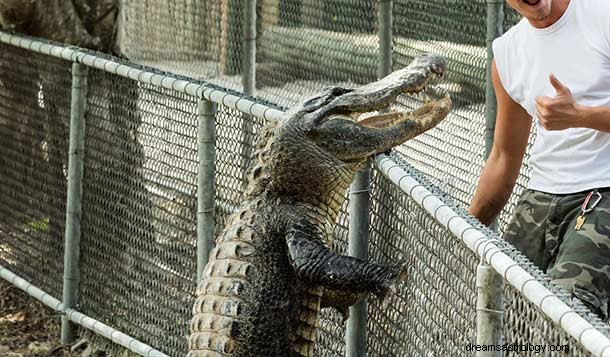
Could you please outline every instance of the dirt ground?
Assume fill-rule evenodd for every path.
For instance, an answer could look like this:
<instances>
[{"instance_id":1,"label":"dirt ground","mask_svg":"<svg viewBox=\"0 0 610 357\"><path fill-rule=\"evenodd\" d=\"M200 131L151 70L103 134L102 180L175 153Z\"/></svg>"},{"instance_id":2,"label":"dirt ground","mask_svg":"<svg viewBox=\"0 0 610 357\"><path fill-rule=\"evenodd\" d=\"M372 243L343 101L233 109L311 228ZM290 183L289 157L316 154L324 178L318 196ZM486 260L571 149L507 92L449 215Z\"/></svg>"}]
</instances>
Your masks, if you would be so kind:
<instances>
[{"instance_id":1,"label":"dirt ground","mask_svg":"<svg viewBox=\"0 0 610 357\"><path fill-rule=\"evenodd\" d=\"M101 356L97 353L91 353L86 343L78 343L73 348L61 346L59 338L60 334L60 315L2 279L0 279L0 357L34 357Z\"/></svg>"}]
</instances>

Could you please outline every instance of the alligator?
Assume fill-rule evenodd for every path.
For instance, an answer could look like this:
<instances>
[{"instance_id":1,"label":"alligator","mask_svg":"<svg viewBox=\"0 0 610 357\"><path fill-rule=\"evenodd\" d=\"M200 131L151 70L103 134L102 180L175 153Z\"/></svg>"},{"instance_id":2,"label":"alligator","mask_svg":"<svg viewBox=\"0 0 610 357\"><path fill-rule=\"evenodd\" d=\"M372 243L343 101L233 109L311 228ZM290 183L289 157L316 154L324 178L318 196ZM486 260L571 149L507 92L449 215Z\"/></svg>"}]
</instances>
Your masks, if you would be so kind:
<instances>
[{"instance_id":1,"label":"alligator","mask_svg":"<svg viewBox=\"0 0 610 357\"><path fill-rule=\"evenodd\" d=\"M280 120L272 121L261 130L253 155L253 164L247 172L248 182L242 196L240 207L229 217L212 250L202 278L198 284L190 328L188 357L218 356L255 357L313 356L320 309L327 307L338 309L346 319L349 306L372 294L381 300L395 284L406 277L406 262L385 266L353 257L338 254L332 250L332 232L346 192L355 174L372 155L385 152L434 126L447 116L452 103L448 96L426 103L412 112L386 112L399 94L422 92L433 77L442 76L446 61L441 57L429 54L416 58L410 65L379 80L353 89L337 87L329 88L285 113ZM384 111L360 120L361 113Z\"/></svg>"}]
</instances>

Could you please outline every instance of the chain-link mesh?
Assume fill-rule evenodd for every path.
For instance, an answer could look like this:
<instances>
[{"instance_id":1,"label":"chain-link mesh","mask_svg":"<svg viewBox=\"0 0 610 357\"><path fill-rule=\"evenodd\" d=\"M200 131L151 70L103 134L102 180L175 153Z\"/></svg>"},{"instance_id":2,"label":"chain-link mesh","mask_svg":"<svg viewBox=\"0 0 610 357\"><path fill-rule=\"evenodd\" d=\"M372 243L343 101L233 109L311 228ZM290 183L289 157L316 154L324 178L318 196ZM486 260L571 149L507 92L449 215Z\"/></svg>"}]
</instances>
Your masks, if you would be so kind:
<instances>
[{"instance_id":1,"label":"chain-link mesh","mask_svg":"<svg viewBox=\"0 0 610 357\"><path fill-rule=\"evenodd\" d=\"M393 65L396 70L408 65L415 56L428 52L442 54L447 60L446 76L428 90L436 96L447 92L453 100L453 108L446 120L436 128L410 141L397 150L459 204L465 207L469 205L475 192L479 176L483 168L485 157L485 88L486 84L485 69L487 52L485 40L487 3L482 1L469 2L442 0L438 1L396 0L394 4L393 41ZM535 137L534 132L530 138L528 149L513 194L498 220L501 231L507 226L519 196L529 180L529 150ZM396 110L409 110L419 107L427 98L406 98L399 101ZM506 5L504 10L505 16L505 27L508 28L518 20L517 14Z\"/></svg>"},{"instance_id":2,"label":"chain-link mesh","mask_svg":"<svg viewBox=\"0 0 610 357\"><path fill-rule=\"evenodd\" d=\"M378 28L378 0L265 0L257 2L256 76L258 97L285 107L291 106L325 86L338 85L349 87L375 80L378 75L379 51ZM122 53L136 62L210 81L228 88L241 90L245 0L212 0L208 1L184 0L169 2L150 0L145 2L121 1L121 17L118 42ZM450 59L449 84L445 85L460 105L466 106L484 102L484 71L487 5L485 1L445 0L428 1L420 0L395 0L393 4L393 18L394 68L406 65L415 55L424 51L432 51L445 55ZM506 5L504 28L508 28L519 20L519 16Z\"/></svg>"},{"instance_id":3,"label":"chain-link mesh","mask_svg":"<svg viewBox=\"0 0 610 357\"><path fill-rule=\"evenodd\" d=\"M85 171L83 182L83 207L81 253L81 308L83 312L173 356L182 355L185 351L185 340L195 283L195 274L197 139L196 99L186 95L137 82L92 69L89 76L89 90L87 104Z\"/></svg>"},{"instance_id":4,"label":"chain-link mesh","mask_svg":"<svg viewBox=\"0 0 610 357\"><path fill-rule=\"evenodd\" d=\"M376 2L368 0L312 0L306 1L286 0L284 1L263 1L260 13L260 29L257 44L257 78L258 96L285 106L291 106L325 86L336 85L351 87L376 80L379 48L377 36L377 20Z\"/></svg>"},{"instance_id":5,"label":"chain-link mesh","mask_svg":"<svg viewBox=\"0 0 610 357\"><path fill-rule=\"evenodd\" d=\"M435 95L450 93L455 106L448 119L436 129L411 141L400 150L418 169L434 178L436 183L459 202L468 205L474 193L485 157L485 107L486 19L487 3L483 1L423 0L394 0L393 4L392 51L393 68L398 69L408 65L415 56L427 52L442 54L448 61L446 76L429 90ZM379 61L378 18L378 1L364 0L268 0L257 2L257 96L287 108L327 86L336 85L350 87L375 80ZM123 39L130 58L153 66L198 76L232 89L241 89L241 62L235 59L242 55L244 0L210 1L203 5L196 5L188 0L183 0L178 4L146 4L155 10L146 10L144 3L122 2L125 16ZM188 11L204 11L205 32L192 27L196 22L186 22L168 31L157 31L159 24L169 20L173 12ZM172 52L163 36L202 37L197 46L209 46L204 49L195 46L187 55L178 55L186 50ZM502 230L507 224L519 194L527 184L529 171L526 163L518 180L514 195L498 219ZM505 30L517 22L520 17L505 4ZM407 109L419 106L425 98L404 100L395 109ZM451 160L445 160L446 153L451 153ZM160 41L166 45L155 46Z\"/></svg>"},{"instance_id":6,"label":"chain-link mesh","mask_svg":"<svg viewBox=\"0 0 610 357\"><path fill-rule=\"evenodd\" d=\"M118 46L122 54L135 61L142 63L148 63L160 68L170 68L192 73L196 72L202 76L209 77L216 76L219 72L218 64L220 57L221 1L204 1L182 0L175 1L150 0L146 1L120 1L120 7Z\"/></svg>"},{"instance_id":7,"label":"chain-link mesh","mask_svg":"<svg viewBox=\"0 0 610 357\"><path fill-rule=\"evenodd\" d=\"M475 277L478 260L475 254L433 219L412 200L376 171L373 188L371 210L371 258L388 264L403 259L409 262L408 280L399 286L399 291L381 304L374 301L369 305L369 354L379 356L444 356L465 354L464 345L475 340L476 303Z\"/></svg>"},{"instance_id":8,"label":"chain-link mesh","mask_svg":"<svg viewBox=\"0 0 610 357\"><path fill-rule=\"evenodd\" d=\"M71 76L70 63L38 55L0 43L0 264L9 268L56 297L61 297L63 264L63 238L65 227L66 179Z\"/></svg>"},{"instance_id":9,"label":"chain-link mesh","mask_svg":"<svg viewBox=\"0 0 610 357\"><path fill-rule=\"evenodd\" d=\"M120 52L129 59L138 63L196 78L204 78L211 83L219 84L231 89L241 90L243 23L244 0L216 0L204 1L190 0L166 1L162 0L134 1L121 0L120 5L120 17L117 42Z\"/></svg>"},{"instance_id":10,"label":"chain-link mesh","mask_svg":"<svg viewBox=\"0 0 610 357\"><path fill-rule=\"evenodd\" d=\"M265 123L263 119L246 115L221 105L218 107L216 132L217 136L216 148L216 169L217 173L216 186L217 190L216 197L217 228L216 233L223 227L224 219L238 207L240 203L239 198L245 186L245 173L251 162L251 153L254 147L254 139L260 129Z\"/></svg>"}]
</instances>

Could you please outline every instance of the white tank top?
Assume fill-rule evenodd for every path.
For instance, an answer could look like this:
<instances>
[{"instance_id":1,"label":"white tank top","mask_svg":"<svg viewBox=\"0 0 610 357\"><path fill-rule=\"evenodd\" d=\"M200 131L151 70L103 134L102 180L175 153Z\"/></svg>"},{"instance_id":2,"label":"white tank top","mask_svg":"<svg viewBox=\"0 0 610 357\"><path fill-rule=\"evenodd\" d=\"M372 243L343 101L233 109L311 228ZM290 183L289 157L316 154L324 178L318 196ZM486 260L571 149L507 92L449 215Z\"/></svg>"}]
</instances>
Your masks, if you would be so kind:
<instances>
[{"instance_id":1,"label":"white tank top","mask_svg":"<svg viewBox=\"0 0 610 357\"><path fill-rule=\"evenodd\" d=\"M559 80L570 89L577 103L589 106L610 106L610 0L571 0L566 11L558 21L549 27L541 29L533 28L525 18L492 44L500 79L507 93L528 112L535 122L537 133L530 157L531 175L528 188L555 194L572 193L600 187L610 187L610 133L584 128L575 128L558 131L548 131L541 126L536 116L535 105L536 96L543 95L554 97L556 92L549 81L549 74L554 73Z\"/></svg>"}]
</instances>

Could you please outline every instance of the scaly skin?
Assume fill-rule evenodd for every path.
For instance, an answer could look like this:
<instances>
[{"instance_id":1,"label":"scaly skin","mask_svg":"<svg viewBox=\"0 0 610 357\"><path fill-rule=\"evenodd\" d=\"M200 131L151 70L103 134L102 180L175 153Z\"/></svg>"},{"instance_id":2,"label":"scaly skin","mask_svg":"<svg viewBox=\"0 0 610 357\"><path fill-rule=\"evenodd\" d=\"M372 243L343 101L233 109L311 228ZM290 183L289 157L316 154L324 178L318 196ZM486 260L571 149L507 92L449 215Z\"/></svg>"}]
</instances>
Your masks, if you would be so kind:
<instances>
[{"instance_id":1,"label":"scaly skin","mask_svg":"<svg viewBox=\"0 0 610 357\"><path fill-rule=\"evenodd\" d=\"M383 79L356 89L331 88L285 114L282 120L271 123L263 129L254 156L254 164L248 173L248 185L242 197L242 205L229 219L226 226L218 238L198 287L189 341L189 357L202 356L264 357L313 356L320 307L334 307L346 316L347 308L371 293L382 298L393 284L405 277L406 266L402 263L388 267L335 253L330 249L333 227L344 199L344 195L356 171L370 155L386 151L433 127L445 117L452 105L448 97L426 105L411 113L393 113L376 116L357 123L353 118L364 112L382 109L392 103L398 94L420 92L434 75L441 75L444 69L444 60L433 56L425 56L415 60L410 66Z\"/></svg>"}]
</instances>

